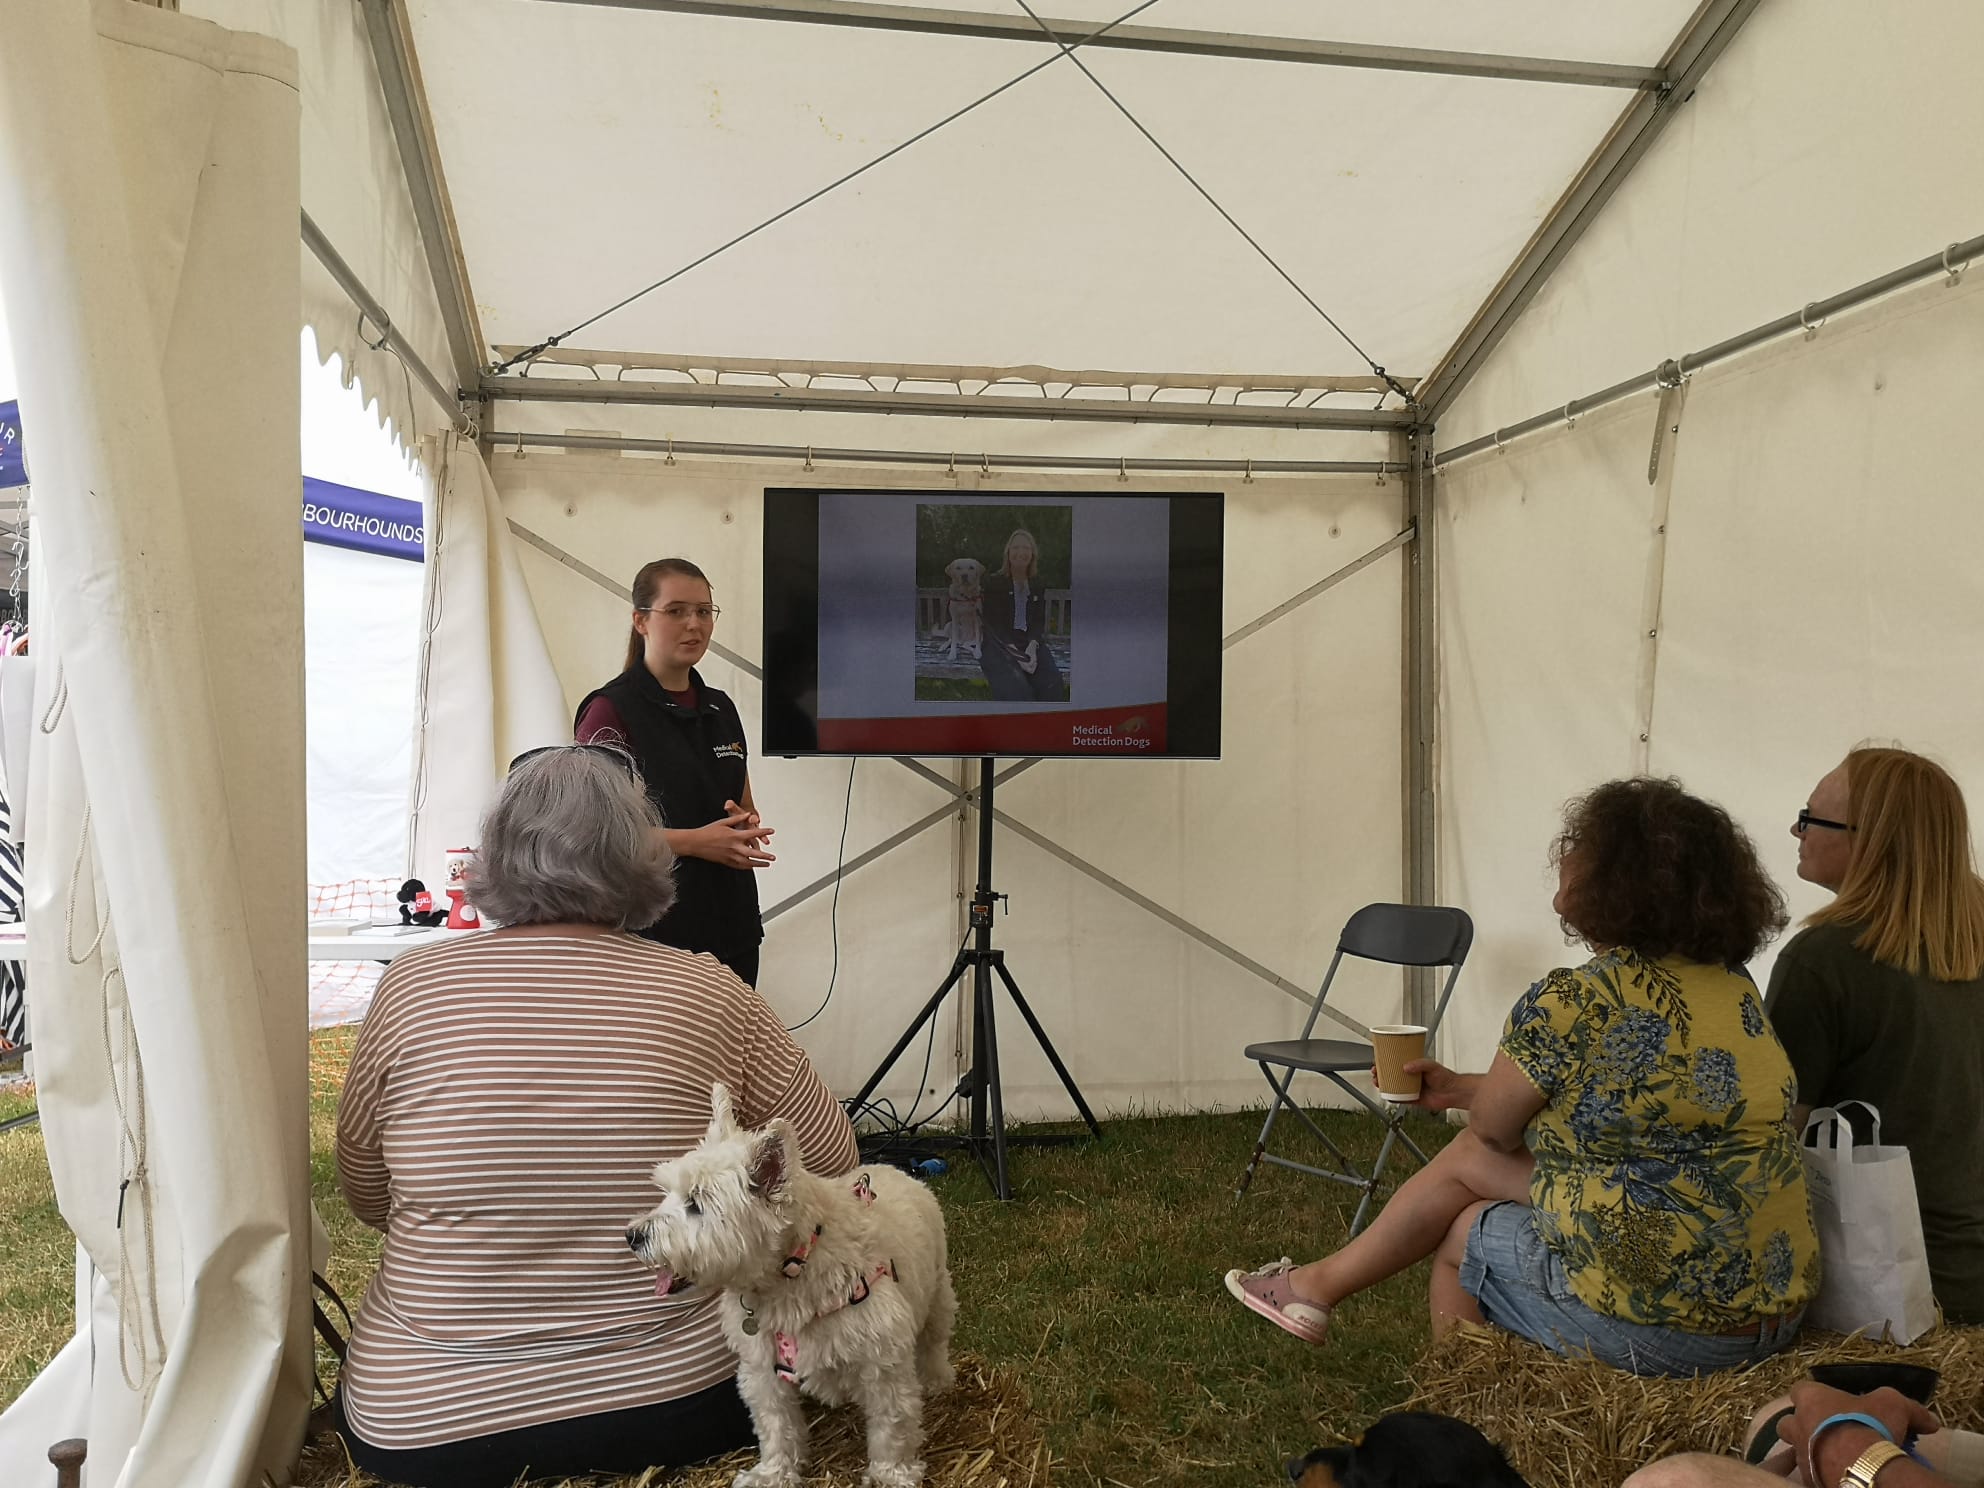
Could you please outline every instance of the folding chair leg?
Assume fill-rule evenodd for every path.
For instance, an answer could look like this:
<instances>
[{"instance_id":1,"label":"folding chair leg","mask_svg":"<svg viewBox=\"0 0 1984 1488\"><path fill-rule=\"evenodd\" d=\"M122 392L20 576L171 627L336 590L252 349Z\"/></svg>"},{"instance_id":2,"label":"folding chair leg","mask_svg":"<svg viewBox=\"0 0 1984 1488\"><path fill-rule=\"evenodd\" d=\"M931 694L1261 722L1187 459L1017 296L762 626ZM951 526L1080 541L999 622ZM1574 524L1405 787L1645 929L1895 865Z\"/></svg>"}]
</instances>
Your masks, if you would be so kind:
<instances>
[{"instance_id":1,"label":"folding chair leg","mask_svg":"<svg viewBox=\"0 0 1984 1488\"><path fill-rule=\"evenodd\" d=\"M1349 1237L1354 1239L1363 1227L1375 1192L1382 1178L1389 1155L1401 1134L1397 1125L1388 1122L1386 1134L1371 1168L1369 1178L1349 1230Z\"/></svg>"},{"instance_id":2,"label":"folding chair leg","mask_svg":"<svg viewBox=\"0 0 1984 1488\"><path fill-rule=\"evenodd\" d=\"M1266 1119L1246 1168L1236 1190L1236 1198L1243 1196L1249 1187L1265 1153L1269 1136L1279 1114L1295 1072L1292 1067L1288 1069L1287 1076L1279 1084L1267 1071L1267 1067L1262 1065L1263 1072L1275 1094Z\"/></svg>"}]
</instances>

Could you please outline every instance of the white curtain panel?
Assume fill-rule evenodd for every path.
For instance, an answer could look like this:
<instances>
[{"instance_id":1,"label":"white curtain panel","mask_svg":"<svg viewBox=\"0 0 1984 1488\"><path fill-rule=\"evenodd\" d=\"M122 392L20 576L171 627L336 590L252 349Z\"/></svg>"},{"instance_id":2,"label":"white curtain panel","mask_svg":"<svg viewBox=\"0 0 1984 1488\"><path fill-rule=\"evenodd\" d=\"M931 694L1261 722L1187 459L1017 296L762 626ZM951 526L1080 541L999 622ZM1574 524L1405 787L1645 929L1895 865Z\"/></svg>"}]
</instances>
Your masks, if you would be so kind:
<instances>
[{"instance_id":1,"label":"white curtain panel","mask_svg":"<svg viewBox=\"0 0 1984 1488\"><path fill-rule=\"evenodd\" d=\"M425 523L429 539L414 760L412 873L439 887L447 851L477 843L481 822L512 757L532 747L571 741L571 719L489 470L477 445L448 431L423 442L422 459L427 477Z\"/></svg>"},{"instance_id":2,"label":"white curtain panel","mask_svg":"<svg viewBox=\"0 0 1984 1488\"><path fill-rule=\"evenodd\" d=\"M291 1467L307 1407L310 1369L300 556L295 358L298 107L293 56L284 46L122 0L23 0L10 7L0 80L0 276L10 308L23 411L36 430L37 728L29 892L43 1115L59 1205L81 1244L77 1341L0 1422L0 1460L30 1473L58 1435L87 1435L93 1484L244 1484Z\"/></svg>"},{"instance_id":3,"label":"white curtain panel","mask_svg":"<svg viewBox=\"0 0 1984 1488\"><path fill-rule=\"evenodd\" d=\"M445 380L450 376L450 349L367 34L363 7L355 0L179 0L178 9L239 30L273 37L295 48L302 104L300 135L302 204L425 363ZM360 323L358 310L307 247L297 246L302 265L302 319L315 330L318 353L326 361L336 354L347 386L356 378L381 417L410 449L420 437L449 426L448 413L414 384L391 351L372 349L384 328Z\"/></svg>"}]
</instances>

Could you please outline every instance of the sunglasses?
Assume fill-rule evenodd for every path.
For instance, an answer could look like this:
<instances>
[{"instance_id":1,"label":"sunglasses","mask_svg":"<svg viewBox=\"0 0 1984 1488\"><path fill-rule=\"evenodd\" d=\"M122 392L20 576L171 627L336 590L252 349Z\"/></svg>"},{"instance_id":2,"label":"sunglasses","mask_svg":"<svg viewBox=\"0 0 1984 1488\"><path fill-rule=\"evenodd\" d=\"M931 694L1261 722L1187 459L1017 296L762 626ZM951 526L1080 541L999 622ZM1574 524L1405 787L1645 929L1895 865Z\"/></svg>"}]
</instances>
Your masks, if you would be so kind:
<instances>
[{"instance_id":1,"label":"sunglasses","mask_svg":"<svg viewBox=\"0 0 1984 1488\"><path fill-rule=\"evenodd\" d=\"M528 750L513 758L507 772L512 773L529 761L549 753L573 750L588 752L611 759L620 767L638 776L639 770L638 764L630 752L624 748L610 745L592 743L542 746Z\"/></svg>"},{"instance_id":2,"label":"sunglasses","mask_svg":"<svg viewBox=\"0 0 1984 1488\"><path fill-rule=\"evenodd\" d=\"M1857 831L1857 826L1815 816L1808 809L1800 809L1794 829L1802 836L1810 827L1819 827L1846 832Z\"/></svg>"}]
</instances>

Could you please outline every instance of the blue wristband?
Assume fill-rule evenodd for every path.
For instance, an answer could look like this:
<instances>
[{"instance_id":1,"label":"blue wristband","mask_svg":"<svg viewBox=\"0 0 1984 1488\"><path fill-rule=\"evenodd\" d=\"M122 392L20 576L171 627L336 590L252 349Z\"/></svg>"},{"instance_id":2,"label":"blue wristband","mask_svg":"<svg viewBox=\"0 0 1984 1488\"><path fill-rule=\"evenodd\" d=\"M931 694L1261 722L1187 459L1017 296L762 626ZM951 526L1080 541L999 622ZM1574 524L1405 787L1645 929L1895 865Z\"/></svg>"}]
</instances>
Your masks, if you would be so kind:
<instances>
[{"instance_id":1,"label":"blue wristband","mask_svg":"<svg viewBox=\"0 0 1984 1488\"><path fill-rule=\"evenodd\" d=\"M1894 1439L1890 1431L1882 1422L1864 1413L1850 1412L1832 1415L1821 1421L1814 1429L1808 1439L1806 1453L1809 1458L1821 1436L1831 1428L1845 1424L1859 1424L1873 1430L1884 1440L1892 1444Z\"/></svg>"}]
</instances>

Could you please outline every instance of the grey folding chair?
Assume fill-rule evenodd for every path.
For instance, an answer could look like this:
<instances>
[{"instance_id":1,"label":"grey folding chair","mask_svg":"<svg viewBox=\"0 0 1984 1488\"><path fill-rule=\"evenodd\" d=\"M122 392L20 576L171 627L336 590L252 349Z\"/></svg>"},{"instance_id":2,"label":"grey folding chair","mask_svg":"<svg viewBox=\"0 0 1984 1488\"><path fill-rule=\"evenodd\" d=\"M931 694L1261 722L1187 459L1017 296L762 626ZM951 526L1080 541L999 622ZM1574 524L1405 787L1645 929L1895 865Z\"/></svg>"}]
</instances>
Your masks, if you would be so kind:
<instances>
[{"instance_id":1,"label":"grey folding chair","mask_svg":"<svg viewBox=\"0 0 1984 1488\"><path fill-rule=\"evenodd\" d=\"M1235 1196L1245 1193L1262 1161L1358 1187L1363 1195L1349 1231L1353 1237L1360 1231L1395 1144L1402 1141L1423 1164L1427 1156L1403 1129L1403 1107L1374 1096L1367 1088L1375 1054L1369 1042L1311 1037L1344 956L1403 966L1445 966L1450 968L1429 1024L1428 1048L1446 1009L1472 941L1473 925L1466 912L1453 907L1370 904L1354 913L1346 923L1323 982L1298 1039L1252 1044L1244 1056L1260 1065L1275 1097ZM1288 1093L1297 1072L1318 1073L1332 1081L1383 1121L1387 1131L1369 1172L1363 1171ZM1311 1166L1267 1151L1269 1137L1284 1107L1300 1119L1337 1159L1335 1169Z\"/></svg>"}]
</instances>

